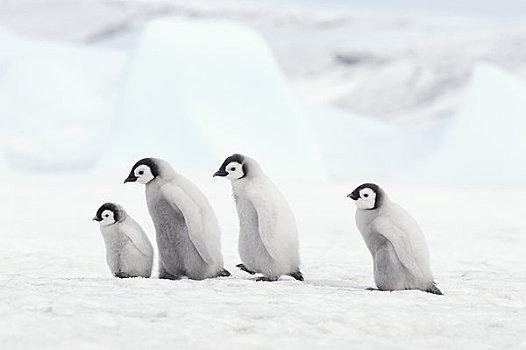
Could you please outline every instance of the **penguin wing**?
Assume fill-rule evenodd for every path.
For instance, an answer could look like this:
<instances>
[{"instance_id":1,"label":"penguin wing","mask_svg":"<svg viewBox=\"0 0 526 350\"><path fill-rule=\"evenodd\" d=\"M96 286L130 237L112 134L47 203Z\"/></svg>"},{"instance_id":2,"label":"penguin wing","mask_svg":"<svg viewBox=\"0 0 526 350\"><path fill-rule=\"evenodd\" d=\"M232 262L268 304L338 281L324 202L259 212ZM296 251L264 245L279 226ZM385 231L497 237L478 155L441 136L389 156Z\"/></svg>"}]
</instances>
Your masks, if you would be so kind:
<instances>
[{"instance_id":1,"label":"penguin wing","mask_svg":"<svg viewBox=\"0 0 526 350\"><path fill-rule=\"evenodd\" d=\"M174 185L167 184L161 188L161 192L169 204L176 206L182 213L188 229L189 237L204 262L210 265L214 263L206 243L206 233L202 218L203 214L202 209L182 188Z\"/></svg>"},{"instance_id":2,"label":"penguin wing","mask_svg":"<svg viewBox=\"0 0 526 350\"><path fill-rule=\"evenodd\" d=\"M387 218L379 218L375 221L373 229L378 233L382 235L391 242L400 261L416 278L423 278L423 271L415 259L415 256L411 242L409 238L410 234L401 227L391 220Z\"/></svg>"},{"instance_id":3,"label":"penguin wing","mask_svg":"<svg viewBox=\"0 0 526 350\"><path fill-rule=\"evenodd\" d=\"M259 234L265 248L269 254L274 259L278 259L279 255L279 243L275 236L275 232L277 232L277 214L275 208L269 205L267 201L261 196L253 195L251 201L257 213L258 221Z\"/></svg>"},{"instance_id":4,"label":"penguin wing","mask_svg":"<svg viewBox=\"0 0 526 350\"><path fill-rule=\"evenodd\" d=\"M153 255L153 248L145 233L139 224L129 217L125 221L122 231L130 240L139 252L146 257Z\"/></svg>"}]
</instances>

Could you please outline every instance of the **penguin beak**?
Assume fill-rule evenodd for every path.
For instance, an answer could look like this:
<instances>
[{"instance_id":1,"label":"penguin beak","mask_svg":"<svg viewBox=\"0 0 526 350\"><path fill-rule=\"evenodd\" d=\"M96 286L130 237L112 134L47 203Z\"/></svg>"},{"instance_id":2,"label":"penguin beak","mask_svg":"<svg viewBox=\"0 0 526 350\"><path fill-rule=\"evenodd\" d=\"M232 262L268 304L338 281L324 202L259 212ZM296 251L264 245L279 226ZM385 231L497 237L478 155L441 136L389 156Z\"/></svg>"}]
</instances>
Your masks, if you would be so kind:
<instances>
[{"instance_id":1,"label":"penguin beak","mask_svg":"<svg viewBox=\"0 0 526 350\"><path fill-rule=\"evenodd\" d=\"M137 177L131 175L123 181L125 182L123 183L134 182L137 180Z\"/></svg>"},{"instance_id":2,"label":"penguin beak","mask_svg":"<svg viewBox=\"0 0 526 350\"><path fill-rule=\"evenodd\" d=\"M96 216L91 220L96 221L100 221L98 222L102 221L102 218L99 218Z\"/></svg>"},{"instance_id":3,"label":"penguin beak","mask_svg":"<svg viewBox=\"0 0 526 350\"><path fill-rule=\"evenodd\" d=\"M227 176L228 174L225 170L221 170L222 169L218 170L218 171L214 173L213 177L220 176Z\"/></svg>"},{"instance_id":4,"label":"penguin beak","mask_svg":"<svg viewBox=\"0 0 526 350\"><path fill-rule=\"evenodd\" d=\"M352 198L350 199L357 200L359 198L356 193L353 192L353 193L348 194L347 197Z\"/></svg>"}]
</instances>

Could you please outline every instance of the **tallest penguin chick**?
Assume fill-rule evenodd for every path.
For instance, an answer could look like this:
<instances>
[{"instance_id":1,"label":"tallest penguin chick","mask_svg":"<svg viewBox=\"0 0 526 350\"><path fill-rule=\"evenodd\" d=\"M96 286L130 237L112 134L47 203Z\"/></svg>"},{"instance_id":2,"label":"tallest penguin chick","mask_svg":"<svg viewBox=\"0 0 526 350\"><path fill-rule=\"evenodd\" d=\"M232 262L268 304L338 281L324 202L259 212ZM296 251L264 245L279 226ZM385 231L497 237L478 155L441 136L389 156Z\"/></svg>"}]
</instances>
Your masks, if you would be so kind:
<instances>
[{"instance_id":1,"label":"tallest penguin chick","mask_svg":"<svg viewBox=\"0 0 526 350\"><path fill-rule=\"evenodd\" d=\"M286 200L278 189L262 171L259 165L255 160L241 154L234 154L225 160L218 171L213 175L224 177L231 181L239 219L240 229L238 247L242 263L237 266L250 274L261 273L266 277L257 280L275 281L282 275L289 275L303 282L303 276L299 269L300 261L298 247L298 238L295 220L292 212Z\"/></svg>"},{"instance_id":2,"label":"tallest penguin chick","mask_svg":"<svg viewBox=\"0 0 526 350\"><path fill-rule=\"evenodd\" d=\"M407 211L389 199L386 193L376 184L367 183L359 186L348 196L356 202L356 224L373 258L375 282L379 290L390 290L419 289L430 293L442 295L441 291L435 286L430 268L428 247L422 231L417 223Z\"/></svg>"},{"instance_id":3,"label":"tallest penguin chick","mask_svg":"<svg viewBox=\"0 0 526 350\"><path fill-rule=\"evenodd\" d=\"M186 276L191 279L200 280L207 278L231 275L223 267L223 261L220 244L220 228L214 212L206 198L196 186L183 176L175 172L171 166L164 160L153 158L146 158L137 162L124 182L138 182L146 185L145 191L148 208L156 230L156 236L159 253L159 278L176 279Z\"/></svg>"}]
</instances>

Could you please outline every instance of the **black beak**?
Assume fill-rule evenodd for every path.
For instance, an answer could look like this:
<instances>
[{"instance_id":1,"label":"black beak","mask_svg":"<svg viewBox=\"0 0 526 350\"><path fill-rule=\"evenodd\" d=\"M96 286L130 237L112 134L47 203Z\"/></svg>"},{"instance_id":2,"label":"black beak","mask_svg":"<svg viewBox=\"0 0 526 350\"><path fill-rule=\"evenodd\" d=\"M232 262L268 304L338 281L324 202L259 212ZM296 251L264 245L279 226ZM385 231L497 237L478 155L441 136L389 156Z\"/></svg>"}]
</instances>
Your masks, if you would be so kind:
<instances>
[{"instance_id":1,"label":"black beak","mask_svg":"<svg viewBox=\"0 0 526 350\"><path fill-rule=\"evenodd\" d=\"M360 197L355 193L354 192L352 193L347 195L347 197L348 197L354 200L356 200Z\"/></svg>"},{"instance_id":2,"label":"black beak","mask_svg":"<svg viewBox=\"0 0 526 350\"><path fill-rule=\"evenodd\" d=\"M137 177L131 175L123 181L125 182L123 183L134 182L137 180Z\"/></svg>"},{"instance_id":3,"label":"black beak","mask_svg":"<svg viewBox=\"0 0 526 350\"><path fill-rule=\"evenodd\" d=\"M99 218L96 216L91 220L96 221L100 221L98 222L102 221L102 218Z\"/></svg>"},{"instance_id":4,"label":"black beak","mask_svg":"<svg viewBox=\"0 0 526 350\"><path fill-rule=\"evenodd\" d=\"M214 173L213 177L217 176L221 176L223 177L228 175L228 173L224 170L218 170L218 171Z\"/></svg>"}]
</instances>

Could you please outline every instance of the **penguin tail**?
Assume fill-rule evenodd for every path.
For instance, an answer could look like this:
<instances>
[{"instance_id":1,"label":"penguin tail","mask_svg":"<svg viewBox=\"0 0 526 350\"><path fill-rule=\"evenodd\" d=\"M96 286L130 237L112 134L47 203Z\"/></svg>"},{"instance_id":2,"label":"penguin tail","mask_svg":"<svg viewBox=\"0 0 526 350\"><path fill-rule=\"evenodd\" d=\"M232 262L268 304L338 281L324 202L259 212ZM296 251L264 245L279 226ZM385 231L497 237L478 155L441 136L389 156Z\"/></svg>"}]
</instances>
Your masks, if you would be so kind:
<instances>
[{"instance_id":1,"label":"penguin tail","mask_svg":"<svg viewBox=\"0 0 526 350\"><path fill-rule=\"evenodd\" d=\"M220 272L219 271L218 277L227 277L231 276L231 273L227 270L223 268Z\"/></svg>"},{"instance_id":2,"label":"penguin tail","mask_svg":"<svg viewBox=\"0 0 526 350\"><path fill-rule=\"evenodd\" d=\"M443 294L440 290L436 285L434 281L429 288L424 291L426 292L438 295L443 295Z\"/></svg>"},{"instance_id":3,"label":"penguin tail","mask_svg":"<svg viewBox=\"0 0 526 350\"><path fill-rule=\"evenodd\" d=\"M292 277L299 281L304 281L304 278L302 272L298 269L297 270L289 274Z\"/></svg>"}]
</instances>

